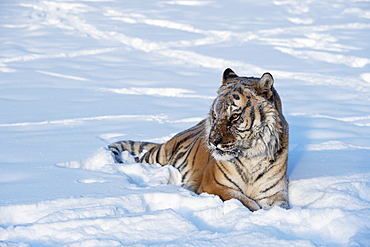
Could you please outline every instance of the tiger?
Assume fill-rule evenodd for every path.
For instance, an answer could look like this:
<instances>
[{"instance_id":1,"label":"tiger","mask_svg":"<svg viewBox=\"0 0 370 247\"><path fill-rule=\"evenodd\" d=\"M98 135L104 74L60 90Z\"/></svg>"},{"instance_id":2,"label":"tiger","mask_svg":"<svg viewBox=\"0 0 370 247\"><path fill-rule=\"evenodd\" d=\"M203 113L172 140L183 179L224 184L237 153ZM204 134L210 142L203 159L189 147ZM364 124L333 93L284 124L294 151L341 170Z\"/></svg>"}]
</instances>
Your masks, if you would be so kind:
<instances>
[{"instance_id":1,"label":"tiger","mask_svg":"<svg viewBox=\"0 0 370 247\"><path fill-rule=\"evenodd\" d=\"M205 193L217 195L224 201L232 199L237 199L252 212L261 209L269 209L275 205L287 209L289 208L287 170L288 158L289 126L283 114L281 100L273 85L274 79L270 73L264 73L261 78L249 77L240 77L231 69L227 67L222 76L222 83L212 104L207 117L194 126L177 134L165 143L161 144L149 142L123 141L114 142L106 147L111 152L116 162L122 163L121 153L126 150L136 157L136 161L140 163L167 165L172 165L181 173L182 186L198 194Z\"/></svg>"}]
</instances>

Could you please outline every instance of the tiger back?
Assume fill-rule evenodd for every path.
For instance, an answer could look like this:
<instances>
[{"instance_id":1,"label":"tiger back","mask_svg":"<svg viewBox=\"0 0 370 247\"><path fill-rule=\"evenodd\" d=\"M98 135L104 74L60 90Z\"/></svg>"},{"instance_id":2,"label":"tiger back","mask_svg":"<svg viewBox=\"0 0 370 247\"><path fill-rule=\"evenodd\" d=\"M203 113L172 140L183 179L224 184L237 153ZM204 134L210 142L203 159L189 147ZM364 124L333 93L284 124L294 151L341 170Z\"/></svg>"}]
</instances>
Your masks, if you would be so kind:
<instances>
[{"instance_id":1,"label":"tiger back","mask_svg":"<svg viewBox=\"0 0 370 247\"><path fill-rule=\"evenodd\" d=\"M126 150L138 157L137 162L154 164L171 165L177 168L182 176L182 184L187 188L199 194L204 192L217 195L223 200L228 200L234 198L239 200L252 211L260 209L267 209L275 205L288 208L288 182L286 176L288 157L288 124L283 116L280 97L273 86L274 80L269 73L263 74L261 78L247 77L239 77L230 69L226 69L223 75L222 84L214 101L207 117L196 125L176 135L168 141L162 144L146 142L121 141L110 144L108 148L112 151L117 162L121 162L119 154ZM138 156L145 151L144 155Z\"/></svg>"}]
</instances>

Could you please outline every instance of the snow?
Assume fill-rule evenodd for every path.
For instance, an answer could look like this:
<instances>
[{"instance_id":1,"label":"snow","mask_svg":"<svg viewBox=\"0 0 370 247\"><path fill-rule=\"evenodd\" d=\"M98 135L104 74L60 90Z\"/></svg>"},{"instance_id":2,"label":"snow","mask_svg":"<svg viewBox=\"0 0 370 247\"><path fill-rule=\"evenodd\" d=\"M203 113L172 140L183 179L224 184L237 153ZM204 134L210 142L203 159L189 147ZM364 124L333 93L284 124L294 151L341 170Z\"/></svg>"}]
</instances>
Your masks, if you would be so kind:
<instances>
[{"instance_id":1,"label":"snow","mask_svg":"<svg viewBox=\"0 0 370 247\"><path fill-rule=\"evenodd\" d=\"M173 1L159 0L137 1L99 0L16 0L0 2L0 80L0 148L0 246L295 246L370 246L370 85L369 0L327 0L207 1L195 0ZM257 77L268 71L274 76L276 88L281 96L285 115L290 125L289 190L291 209L275 208L250 212L238 200L221 201L217 196L205 194L198 195L181 187L179 173L174 167L134 163L133 157L126 153L121 154L125 164L115 164L110 153L103 147L112 142L125 139L164 142L177 133L192 126L205 117L221 81L222 72L228 66L238 74Z\"/></svg>"}]
</instances>

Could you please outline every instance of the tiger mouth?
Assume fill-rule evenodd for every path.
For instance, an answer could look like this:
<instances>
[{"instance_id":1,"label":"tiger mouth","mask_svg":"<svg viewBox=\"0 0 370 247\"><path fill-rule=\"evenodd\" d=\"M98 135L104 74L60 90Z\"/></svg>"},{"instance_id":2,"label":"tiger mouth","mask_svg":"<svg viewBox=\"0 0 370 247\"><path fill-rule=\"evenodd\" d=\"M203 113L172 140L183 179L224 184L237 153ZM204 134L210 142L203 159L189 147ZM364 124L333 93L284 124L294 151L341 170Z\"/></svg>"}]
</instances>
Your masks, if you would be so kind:
<instances>
[{"instance_id":1,"label":"tiger mouth","mask_svg":"<svg viewBox=\"0 0 370 247\"><path fill-rule=\"evenodd\" d=\"M217 160L231 160L236 158L240 156L242 151L236 148L231 148L227 149L216 147L212 147L212 153L213 157Z\"/></svg>"}]
</instances>

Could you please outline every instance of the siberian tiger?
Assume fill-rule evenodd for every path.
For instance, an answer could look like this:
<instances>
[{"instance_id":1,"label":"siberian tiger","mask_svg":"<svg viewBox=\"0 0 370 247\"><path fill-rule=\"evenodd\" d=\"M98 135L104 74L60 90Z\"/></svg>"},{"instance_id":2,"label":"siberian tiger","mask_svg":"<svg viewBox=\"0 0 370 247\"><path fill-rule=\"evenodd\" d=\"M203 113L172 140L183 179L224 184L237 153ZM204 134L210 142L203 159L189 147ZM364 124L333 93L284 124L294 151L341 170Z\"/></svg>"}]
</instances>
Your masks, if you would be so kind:
<instances>
[{"instance_id":1,"label":"siberian tiger","mask_svg":"<svg viewBox=\"0 0 370 247\"><path fill-rule=\"evenodd\" d=\"M182 182L185 187L199 194L205 192L217 195L223 200L235 198L239 200L250 210L267 209L275 205L285 208L289 208L288 195L288 183L286 175L288 158L288 124L283 115L280 97L273 86L274 81L272 75L268 73L263 74L261 78L247 77L239 77L230 69L226 69L223 74L222 84L206 118L193 127L178 134L165 143L161 144L146 142L121 141L110 144L108 148L113 154L117 162L121 162L120 153L126 150L137 156L145 150L149 150L136 160L141 163L158 163L162 165L170 164L178 169L182 176Z\"/></svg>"}]
</instances>

